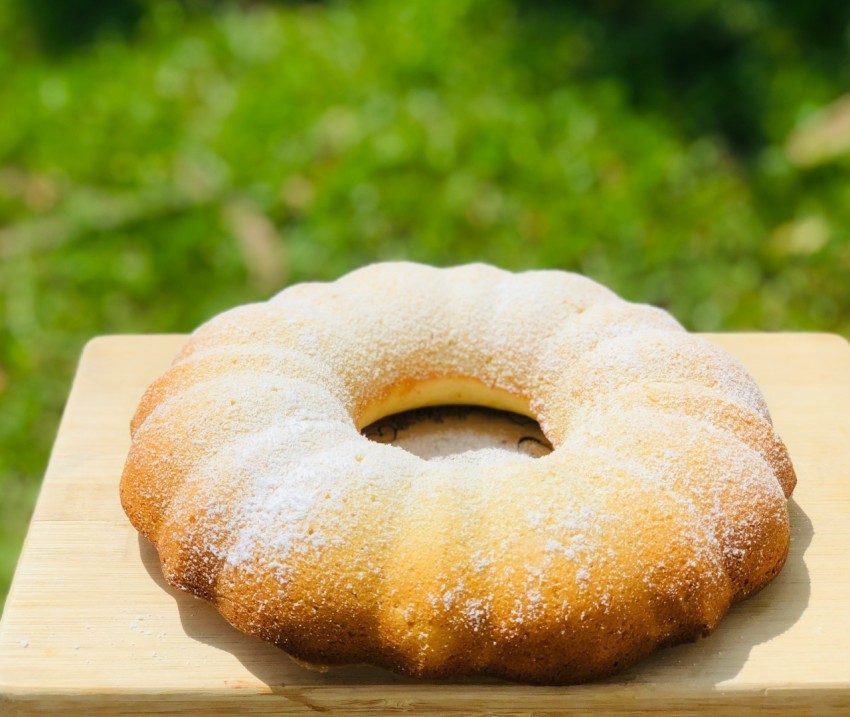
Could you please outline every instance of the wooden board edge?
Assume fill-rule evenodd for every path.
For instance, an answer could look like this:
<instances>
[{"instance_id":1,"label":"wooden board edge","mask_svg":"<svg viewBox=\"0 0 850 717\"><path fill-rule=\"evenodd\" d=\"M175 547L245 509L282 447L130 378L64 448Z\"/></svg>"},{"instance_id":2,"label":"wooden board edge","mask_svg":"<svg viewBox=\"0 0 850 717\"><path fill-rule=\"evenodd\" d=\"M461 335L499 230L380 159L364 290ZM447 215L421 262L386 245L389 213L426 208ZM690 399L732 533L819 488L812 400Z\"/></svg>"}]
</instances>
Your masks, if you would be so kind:
<instances>
[{"instance_id":1,"label":"wooden board edge","mask_svg":"<svg viewBox=\"0 0 850 717\"><path fill-rule=\"evenodd\" d=\"M61 714L75 715L154 714L172 713L215 714L313 715L317 713L351 715L395 715L403 712L421 715L511 715L541 712L548 715L605 714L614 717L645 717L649 714L697 715L708 714L735 717L755 715L804 715L847 714L850 710L850 686L792 686L762 690L744 689L724 690L720 688L657 694L650 688L638 686L624 694L622 690L607 692L592 691L582 686L561 688L518 686L514 689L493 691L492 687L461 685L444 686L429 684L384 687L380 695L348 687L297 687L275 686L265 693L223 687L221 691L161 692L154 689L127 691L79 692L48 692L9 690L0 682L0 713L31 717Z\"/></svg>"}]
</instances>

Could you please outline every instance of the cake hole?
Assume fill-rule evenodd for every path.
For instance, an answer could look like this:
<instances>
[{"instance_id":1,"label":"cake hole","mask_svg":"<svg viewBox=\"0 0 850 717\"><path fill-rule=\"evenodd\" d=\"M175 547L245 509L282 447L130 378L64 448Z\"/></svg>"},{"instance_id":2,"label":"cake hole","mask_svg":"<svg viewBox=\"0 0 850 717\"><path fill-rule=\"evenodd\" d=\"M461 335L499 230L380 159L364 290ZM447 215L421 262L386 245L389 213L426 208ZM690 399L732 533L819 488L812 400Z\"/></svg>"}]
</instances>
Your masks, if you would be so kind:
<instances>
[{"instance_id":1,"label":"cake hole","mask_svg":"<svg viewBox=\"0 0 850 717\"><path fill-rule=\"evenodd\" d=\"M538 458L549 454L553 449L535 419L515 413L476 406L447 405L416 409L386 416L363 428L361 433L374 442L395 445L423 459L434 459L490 449L498 449L533 458Z\"/></svg>"}]
</instances>

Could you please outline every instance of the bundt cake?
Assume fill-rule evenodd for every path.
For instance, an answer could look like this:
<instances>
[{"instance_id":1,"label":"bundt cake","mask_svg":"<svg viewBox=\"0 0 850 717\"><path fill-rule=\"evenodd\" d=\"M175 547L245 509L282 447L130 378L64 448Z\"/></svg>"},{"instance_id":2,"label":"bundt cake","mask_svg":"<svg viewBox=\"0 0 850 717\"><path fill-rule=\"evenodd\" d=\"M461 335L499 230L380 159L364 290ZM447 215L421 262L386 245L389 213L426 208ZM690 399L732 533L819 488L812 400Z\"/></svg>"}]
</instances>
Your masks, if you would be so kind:
<instances>
[{"instance_id":1,"label":"bundt cake","mask_svg":"<svg viewBox=\"0 0 850 717\"><path fill-rule=\"evenodd\" d=\"M192 334L167 372L148 388L131 423L132 443L121 482L121 502L132 523L156 548L169 583L209 601L238 629L278 645L296 659L317 665L368 663L422 678L483 675L533 683L566 684L609 676L658 648L710 634L731 604L759 590L781 570L789 547L788 498L795 484L794 471L758 388L739 362L708 341L687 333L666 311L626 302L604 287L579 275L554 270L513 273L480 264L441 269L413 263L379 263L355 271L334 282L295 284L267 302L242 306L215 317ZM405 410L433 405L475 405L511 411L536 419L554 450L538 459L493 448L425 461L399 447L369 441L360 431L376 419Z\"/></svg>"}]
</instances>

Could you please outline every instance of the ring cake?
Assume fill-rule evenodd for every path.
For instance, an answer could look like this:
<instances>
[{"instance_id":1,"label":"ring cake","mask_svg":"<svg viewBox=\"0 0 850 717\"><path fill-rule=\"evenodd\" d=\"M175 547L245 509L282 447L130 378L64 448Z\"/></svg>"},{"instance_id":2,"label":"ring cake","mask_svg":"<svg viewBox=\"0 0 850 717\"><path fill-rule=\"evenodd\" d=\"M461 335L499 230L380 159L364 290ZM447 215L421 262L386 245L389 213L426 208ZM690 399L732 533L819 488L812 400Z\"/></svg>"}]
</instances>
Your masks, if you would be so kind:
<instances>
[{"instance_id":1,"label":"ring cake","mask_svg":"<svg viewBox=\"0 0 850 717\"><path fill-rule=\"evenodd\" d=\"M512 273L481 264L439 269L412 263L385 263L364 267L334 282L296 284L265 303L242 306L217 316L193 333L167 372L148 388L131 423L132 444L121 482L121 501L133 525L156 546L168 582L211 602L236 628L274 643L299 660L320 665L367 663L422 677L485 675L535 683L566 684L611 675L661 646L692 640L712 632L731 604L763 588L783 566L789 546L787 499L795 484L794 471L757 386L739 363L713 344L689 334L661 309L628 303L590 279L560 271ZM494 448L425 460L395 446L369 441L360 431L379 417L433 405L476 405L516 412L537 420L554 450L539 459Z\"/></svg>"}]
</instances>

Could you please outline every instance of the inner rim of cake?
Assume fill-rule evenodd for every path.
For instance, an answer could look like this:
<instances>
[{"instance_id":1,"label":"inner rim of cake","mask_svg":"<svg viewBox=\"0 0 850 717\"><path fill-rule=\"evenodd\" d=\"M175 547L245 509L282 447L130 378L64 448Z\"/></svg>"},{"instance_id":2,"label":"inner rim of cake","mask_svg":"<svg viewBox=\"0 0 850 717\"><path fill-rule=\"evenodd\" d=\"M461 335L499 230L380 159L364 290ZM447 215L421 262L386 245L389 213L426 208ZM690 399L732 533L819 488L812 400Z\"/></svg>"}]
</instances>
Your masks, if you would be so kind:
<instances>
[{"instance_id":1,"label":"inner rim of cake","mask_svg":"<svg viewBox=\"0 0 850 717\"><path fill-rule=\"evenodd\" d=\"M437 406L475 406L509 412L530 418L539 423L539 418L532 412L527 398L497 387L487 385L477 378L462 376L440 376L421 379L413 378L401 380L383 390L356 413L355 425L359 431L385 417L416 409Z\"/></svg>"}]
</instances>

